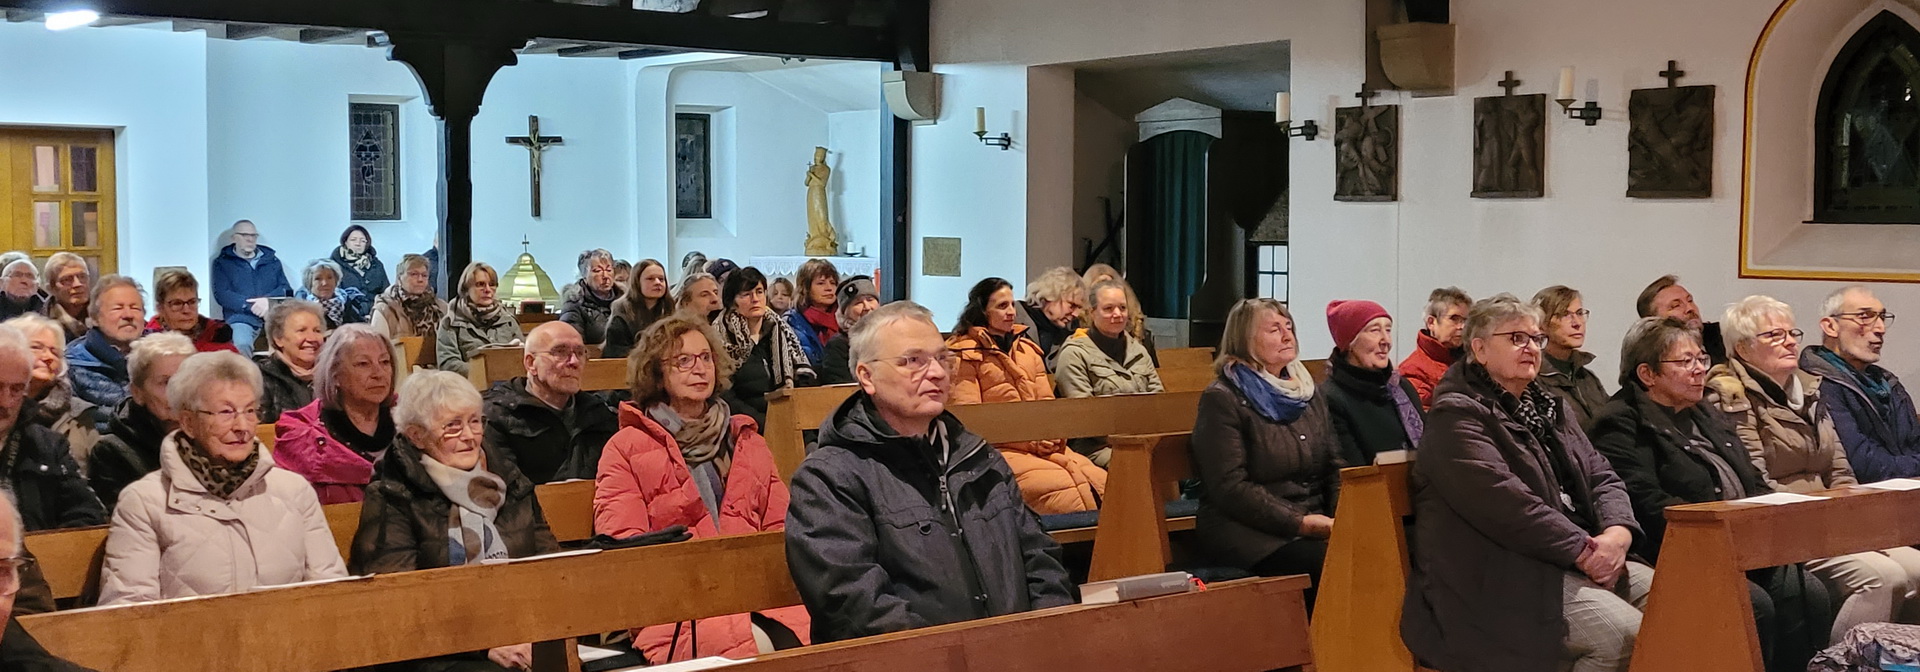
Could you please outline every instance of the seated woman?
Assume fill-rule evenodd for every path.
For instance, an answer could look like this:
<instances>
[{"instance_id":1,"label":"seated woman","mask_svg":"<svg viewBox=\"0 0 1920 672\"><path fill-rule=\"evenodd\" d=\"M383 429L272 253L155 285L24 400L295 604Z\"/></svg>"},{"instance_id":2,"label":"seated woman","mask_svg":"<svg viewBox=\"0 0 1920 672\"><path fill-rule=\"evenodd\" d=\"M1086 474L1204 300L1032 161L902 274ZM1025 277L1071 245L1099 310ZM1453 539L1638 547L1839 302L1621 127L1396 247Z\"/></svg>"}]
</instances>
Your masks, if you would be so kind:
<instances>
[{"instance_id":1,"label":"seated woman","mask_svg":"<svg viewBox=\"0 0 1920 672\"><path fill-rule=\"evenodd\" d=\"M397 433L391 412L395 369L388 341L368 325L346 325L333 332L320 352L312 385L318 397L312 404L285 412L276 423L275 459L283 468L303 476L314 488L322 504L362 501L376 464L387 451Z\"/></svg>"},{"instance_id":2,"label":"seated woman","mask_svg":"<svg viewBox=\"0 0 1920 672\"><path fill-rule=\"evenodd\" d=\"M790 326L784 321L772 316L766 300L766 280L756 268L746 267L730 273L721 297L726 309L715 322L730 358L737 366L732 375L726 399L736 412L746 414L758 424L764 423L767 404L765 395L775 390L813 384L816 375Z\"/></svg>"},{"instance_id":3,"label":"seated woman","mask_svg":"<svg viewBox=\"0 0 1920 672\"><path fill-rule=\"evenodd\" d=\"M341 235L339 245L328 258L343 272L339 286L356 290L369 299L382 295L390 286L386 269L371 242L370 233L363 225L354 224L347 227Z\"/></svg>"},{"instance_id":4,"label":"seated woman","mask_svg":"<svg viewBox=\"0 0 1920 672\"><path fill-rule=\"evenodd\" d=\"M603 358L625 358L639 337L651 324L675 312L674 298L669 295L666 271L659 260L645 259L632 268L633 273L628 282L630 289L625 295L613 302L602 352Z\"/></svg>"},{"instance_id":5,"label":"seated woman","mask_svg":"<svg viewBox=\"0 0 1920 672\"><path fill-rule=\"evenodd\" d=\"M436 356L435 347L438 324L448 309L448 303L434 293L431 284L431 263L421 255L407 254L402 257L396 269L399 281L391 285L375 299L371 324L376 330L393 341L408 337L419 337L424 341L418 361L404 362L402 366L434 368Z\"/></svg>"},{"instance_id":6,"label":"seated woman","mask_svg":"<svg viewBox=\"0 0 1920 672\"><path fill-rule=\"evenodd\" d=\"M1627 487L1639 525L1647 532L1632 547L1636 555L1657 563L1665 528L1664 509L1679 504L1734 500L1773 492L1724 414L1701 404L1710 361L1698 331L1675 319L1652 317L1639 320L1628 330L1622 350L1620 389L1595 419L1590 435L1595 448L1608 459ZM1834 619L1825 587L1797 564L1748 572L1750 596L1754 606L1763 657L1770 671L1804 670L1812 656L1825 645Z\"/></svg>"},{"instance_id":7,"label":"seated woman","mask_svg":"<svg viewBox=\"0 0 1920 672\"><path fill-rule=\"evenodd\" d=\"M1083 276L1084 284L1090 288L1102 282L1112 281L1120 283L1126 289L1129 318L1127 329L1128 333L1145 346L1155 366L1158 367L1157 349L1151 331L1147 329L1145 324L1146 314L1142 309L1135 292L1120 273L1111 266L1104 263L1096 263L1088 267ZM1089 304L1085 309L1090 312L1082 317L1083 320L1091 320L1093 307Z\"/></svg>"},{"instance_id":8,"label":"seated woman","mask_svg":"<svg viewBox=\"0 0 1920 672\"><path fill-rule=\"evenodd\" d=\"M565 287L558 320L576 327L586 345L598 345L604 342L613 302L622 297L622 291L617 287L612 254L606 249L593 249L582 253L578 259L579 281Z\"/></svg>"},{"instance_id":9,"label":"seated woman","mask_svg":"<svg viewBox=\"0 0 1920 672\"><path fill-rule=\"evenodd\" d=\"M154 316L146 326L146 333L174 332L183 334L190 338L198 351L205 352L224 351L239 352L233 341L232 329L223 322L201 315L197 281L191 273L183 269L174 268L161 271L154 284Z\"/></svg>"},{"instance_id":10,"label":"seated woman","mask_svg":"<svg viewBox=\"0 0 1920 672\"><path fill-rule=\"evenodd\" d=\"M1061 346L1078 329L1087 287L1082 277L1068 267L1055 267L1044 272L1027 285L1027 300L1017 302L1016 321L1026 328L1025 335L1042 349L1048 372L1052 372Z\"/></svg>"},{"instance_id":11,"label":"seated woman","mask_svg":"<svg viewBox=\"0 0 1920 672\"><path fill-rule=\"evenodd\" d=\"M721 299L721 286L715 277L704 272L698 272L686 277L675 297L676 311L712 323L717 320L724 304Z\"/></svg>"},{"instance_id":12,"label":"seated woman","mask_svg":"<svg viewBox=\"0 0 1920 672\"><path fill-rule=\"evenodd\" d=\"M260 371L237 353L199 353L188 358L168 384L168 402L180 426L161 443L160 468L121 491L105 546L100 603L106 605L247 591L258 587L346 576L332 532L310 485L297 475L276 467L255 436L261 389Z\"/></svg>"},{"instance_id":13,"label":"seated woman","mask_svg":"<svg viewBox=\"0 0 1920 672\"><path fill-rule=\"evenodd\" d=\"M1565 406L1536 380L1545 336L1539 310L1505 293L1471 305L1465 327L1465 359L1448 370L1436 388L1410 479L1414 514L1412 561L1401 625L1404 643L1423 663L1439 669L1568 670L1575 672L1625 672L1654 575L1650 566L1626 558L1640 530L1626 489L1606 461L1594 450Z\"/></svg>"},{"instance_id":14,"label":"seated woman","mask_svg":"<svg viewBox=\"0 0 1920 672\"><path fill-rule=\"evenodd\" d=\"M295 298L314 302L322 308L328 331L345 324L366 322L371 308L371 298L356 288L340 286L341 270L332 260L318 259L308 263L304 270L302 288L295 291Z\"/></svg>"},{"instance_id":15,"label":"seated woman","mask_svg":"<svg viewBox=\"0 0 1920 672\"><path fill-rule=\"evenodd\" d=\"M840 283L840 274L832 263L824 259L811 259L801 265L795 274L794 288L800 292L796 306L784 317L798 337L800 345L811 365L817 368L824 362L825 344L842 331L837 315L837 289Z\"/></svg>"},{"instance_id":16,"label":"seated woman","mask_svg":"<svg viewBox=\"0 0 1920 672\"><path fill-rule=\"evenodd\" d=\"M1029 328L1016 322L1017 305L1009 281L992 276L976 284L969 292L968 303L946 344L959 357L951 377L950 404L973 404L1054 399L1053 389L1040 346L1028 336ZM1069 449L1064 439L996 445L1014 473L1026 504L1041 516L1096 510L1105 491L1107 473L1086 457Z\"/></svg>"},{"instance_id":17,"label":"seated woman","mask_svg":"<svg viewBox=\"0 0 1920 672\"><path fill-rule=\"evenodd\" d=\"M844 279L836 291L836 318L841 326L840 332L827 341L821 367L818 371L822 385L850 384L856 382L852 371L854 366L850 359L850 345L851 331L864 316L880 306L877 289L869 276L861 275Z\"/></svg>"},{"instance_id":18,"label":"seated woman","mask_svg":"<svg viewBox=\"0 0 1920 672\"><path fill-rule=\"evenodd\" d=\"M1108 280L1093 285L1087 296L1088 304L1093 307L1086 320L1091 327L1082 329L1062 345L1056 363L1054 380L1060 398L1075 398L1163 392L1164 388L1147 347L1127 332L1131 313L1128 293L1124 285L1116 281ZM1106 468L1111 451L1104 438L1074 439L1069 443L1077 452L1088 455L1095 465Z\"/></svg>"},{"instance_id":19,"label":"seated woman","mask_svg":"<svg viewBox=\"0 0 1920 672\"><path fill-rule=\"evenodd\" d=\"M1422 437L1424 412L1416 389L1395 370L1392 355L1392 319L1381 305L1370 301L1332 301L1327 307L1327 320L1336 346L1328 361L1330 371L1324 390L1335 434L1339 437L1342 461L1349 466L1373 465L1379 453L1402 450L1413 451Z\"/></svg>"},{"instance_id":20,"label":"seated woman","mask_svg":"<svg viewBox=\"0 0 1920 672\"><path fill-rule=\"evenodd\" d=\"M628 359L632 400L619 405L620 431L608 441L600 460L594 498L595 532L621 539L684 524L696 539L783 530L788 496L765 440L748 416L734 414L718 393L727 387L733 363L713 328L686 317L669 317L648 330ZM806 644L811 623L803 606L712 618L691 623L649 626L634 633L634 644L653 665L711 655L741 658ZM763 638L776 646L763 648L755 643Z\"/></svg>"},{"instance_id":21,"label":"seated woman","mask_svg":"<svg viewBox=\"0 0 1920 672\"><path fill-rule=\"evenodd\" d=\"M8 319L25 314L45 314L48 308L47 297L39 291L39 274L30 258L13 259L0 266L0 320Z\"/></svg>"},{"instance_id":22,"label":"seated woman","mask_svg":"<svg viewBox=\"0 0 1920 672\"><path fill-rule=\"evenodd\" d=\"M1229 313L1215 366L1217 379L1203 391L1190 444L1194 466L1202 487L1195 531L1204 550L1214 561L1262 575L1309 574L1317 585L1334 520L1332 516L1341 464L1324 397L1317 395L1311 376L1300 361L1292 316L1284 304L1267 298L1240 301ZM1311 609L1314 593L1310 588L1306 596Z\"/></svg>"},{"instance_id":23,"label":"seated woman","mask_svg":"<svg viewBox=\"0 0 1920 672\"><path fill-rule=\"evenodd\" d=\"M508 458L483 443L482 398L465 376L434 370L412 374L400 389L400 402L392 412L400 432L367 489L359 526L352 543L349 563L354 573L390 573L477 564L483 561L533 556L557 551L559 546L542 516L533 485ZM496 672L507 669L531 670L531 645L523 643L386 668L423 672Z\"/></svg>"},{"instance_id":24,"label":"seated woman","mask_svg":"<svg viewBox=\"0 0 1920 672\"><path fill-rule=\"evenodd\" d=\"M1799 370L1799 338L1790 306L1766 296L1750 296L1728 308L1720 325L1730 359L1710 370L1705 401L1731 417L1747 454L1768 486L1775 491L1806 493L1858 484L1824 404L1820 402L1820 377ZM1806 562L1806 569L1827 583L1830 594L1841 599L1830 634L1835 642L1856 624L1897 621L1909 605L1920 607L1912 593L1920 583L1920 550L1905 546Z\"/></svg>"},{"instance_id":25,"label":"seated woman","mask_svg":"<svg viewBox=\"0 0 1920 672\"><path fill-rule=\"evenodd\" d=\"M129 396L113 412L106 425L107 431L89 454L87 472L89 484L109 512L116 507L122 489L161 467L160 450L163 439L178 426L166 395L170 382L186 358L196 353L196 345L187 336L177 333L156 333L144 336L134 342L129 355Z\"/></svg>"},{"instance_id":26,"label":"seated woman","mask_svg":"<svg viewBox=\"0 0 1920 672\"><path fill-rule=\"evenodd\" d=\"M29 313L7 320L4 325L16 328L26 339L33 356L27 394L32 403L21 410L25 421L51 429L66 440L68 450L83 476L91 454L100 439L99 424L106 410L74 395L71 379L67 374L69 363L63 355L66 348L64 328L50 318Z\"/></svg>"},{"instance_id":27,"label":"seated woman","mask_svg":"<svg viewBox=\"0 0 1920 672\"><path fill-rule=\"evenodd\" d=\"M522 332L514 316L497 298L499 279L497 271L487 263L475 261L469 264L460 276L457 296L450 304L436 331L437 369L465 375L470 371L469 362L479 350L487 347L516 345L521 341Z\"/></svg>"},{"instance_id":28,"label":"seated woman","mask_svg":"<svg viewBox=\"0 0 1920 672\"><path fill-rule=\"evenodd\" d=\"M282 413L303 407L311 403L314 395L312 382L320 351L326 338L325 318L320 306L310 301L294 299L277 302L267 313L265 327L269 348L267 352L255 354L253 360L261 371L264 383L264 393L260 405L261 419L264 423L276 423Z\"/></svg>"},{"instance_id":29,"label":"seated woman","mask_svg":"<svg viewBox=\"0 0 1920 672\"><path fill-rule=\"evenodd\" d=\"M1594 359L1594 355L1580 350L1584 343L1589 312L1584 306L1581 293L1568 287L1557 285L1542 290L1534 295L1531 302L1547 318L1543 328L1549 339L1544 351L1545 358L1540 367L1539 380L1548 390L1568 403L1568 407L1582 428L1591 428L1592 419L1610 399L1601 380L1588 366Z\"/></svg>"}]
</instances>

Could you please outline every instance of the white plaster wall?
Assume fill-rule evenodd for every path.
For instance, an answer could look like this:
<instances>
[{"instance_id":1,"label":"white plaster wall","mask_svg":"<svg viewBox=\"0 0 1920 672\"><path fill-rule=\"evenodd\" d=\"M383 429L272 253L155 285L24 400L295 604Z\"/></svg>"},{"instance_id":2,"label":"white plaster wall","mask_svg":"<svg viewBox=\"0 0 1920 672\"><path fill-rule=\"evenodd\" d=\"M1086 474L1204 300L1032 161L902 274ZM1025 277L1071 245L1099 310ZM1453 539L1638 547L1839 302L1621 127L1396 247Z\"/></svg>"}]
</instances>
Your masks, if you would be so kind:
<instances>
[{"instance_id":1,"label":"white plaster wall","mask_svg":"<svg viewBox=\"0 0 1920 672\"><path fill-rule=\"evenodd\" d=\"M745 73L694 70L674 73L667 95L668 108L701 108L724 111L715 114L712 180L714 184L715 217L708 221L681 220L673 242L673 258L698 249L711 258L726 257L744 265L748 256L801 254L806 232L806 189L803 182L815 147L829 144L827 114ZM670 196L673 182L670 171L659 178Z\"/></svg>"},{"instance_id":2,"label":"white plaster wall","mask_svg":"<svg viewBox=\"0 0 1920 672\"><path fill-rule=\"evenodd\" d=\"M866 249L867 254L877 256L881 251L880 238L881 226L890 219L884 210L881 191L882 179L890 167L882 162L881 146L884 135L891 133L891 114L876 109L833 113L828 115L828 146L831 152L828 163L835 169L830 184L830 208L843 250L848 243Z\"/></svg>"},{"instance_id":3,"label":"white plaster wall","mask_svg":"<svg viewBox=\"0 0 1920 672\"><path fill-rule=\"evenodd\" d=\"M1029 134L1025 131L1027 83L1025 66L981 64L936 65L935 71L945 75L941 115L937 124L916 126L912 129L913 157L909 297L932 310L943 329L953 324L964 307L967 289L985 277L1000 276L1023 288L1030 260L1027 255ZM957 237L962 239L961 277L934 277L921 274L925 237ZM1009 133L1014 141L1010 152L983 145L974 135L974 108L987 107L987 126L990 134Z\"/></svg>"}]
</instances>

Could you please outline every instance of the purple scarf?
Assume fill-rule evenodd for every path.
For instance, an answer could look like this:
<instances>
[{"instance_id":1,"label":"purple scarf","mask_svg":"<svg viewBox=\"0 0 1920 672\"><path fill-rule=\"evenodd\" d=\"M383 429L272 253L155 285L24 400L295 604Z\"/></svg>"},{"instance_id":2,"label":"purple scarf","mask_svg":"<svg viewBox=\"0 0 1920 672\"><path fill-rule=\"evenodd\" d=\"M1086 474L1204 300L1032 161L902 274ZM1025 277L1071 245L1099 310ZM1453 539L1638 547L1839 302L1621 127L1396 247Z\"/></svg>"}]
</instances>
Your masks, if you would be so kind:
<instances>
[{"instance_id":1,"label":"purple scarf","mask_svg":"<svg viewBox=\"0 0 1920 672\"><path fill-rule=\"evenodd\" d=\"M1418 402L1408 396L1402 384L1403 376L1396 371L1388 378L1387 389L1393 401L1409 443L1407 448L1410 452L1416 449L1422 437L1424 425Z\"/></svg>"}]
</instances>

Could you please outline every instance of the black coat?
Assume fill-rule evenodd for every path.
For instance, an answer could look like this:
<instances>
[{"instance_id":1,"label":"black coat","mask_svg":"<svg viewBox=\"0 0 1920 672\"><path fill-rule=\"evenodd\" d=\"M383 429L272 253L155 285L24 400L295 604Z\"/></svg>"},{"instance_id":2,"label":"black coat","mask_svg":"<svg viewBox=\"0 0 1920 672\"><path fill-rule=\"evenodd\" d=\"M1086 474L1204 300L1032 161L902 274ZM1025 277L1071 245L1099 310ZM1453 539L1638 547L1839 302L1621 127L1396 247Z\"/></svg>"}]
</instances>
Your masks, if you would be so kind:
<instances>
[{"instance_id":1,"label":"black coat","mask_svg":"<svg viewBox=\"0 0 1920 672\"><path fill-rule=\"evenodd\" d=\"M1290 423L1271 422L1258 414L1231 380L1219 378L1202 393L1190 446L1194 468L1201 485L1195 533L1213 558L1232 567L1249 568L1299 536L1300 521L1308 514L1333 515L1339 487L1339 444L1331 426L1326 396L1317 393L1304 412Z\"/></svg>"},{"instance_id":2,"label":"black coat","mask_svg":"<svg viewBox=\"0 0 1920 672\"><path fill-rule=\"evenodd\" d=\"M47 651L13 618L7 618L4 635L0 635L0 671L9 672L92 672L88 669L58 658Z\"/></svg>"},{"instance_id":3,"label":"black coat","mask_svg":"<svg viewBox=\"0 0 1920 672\"><path fill-rule=\"evenodd\" d=\"M18 424L14 431L19 433L18 454L11 457L11 468L8 474L27 531L104 525L107 521L107 511L89 486L70 450L65 437L44 426L35 424Z\"/></svg>"},{"instance_id":4,"label":"black coat","mask_svg":"<svg viewBox=\"0 0 1920 672\"><path fill-rule=\"evenodd\" d=\"M1639 384L1626 384L1595 418L1590 434L1594 447L1608 458L1632 498L1635 514L1647 534L1636 540L1634 553L1656 562L1664 534L1664 509L1671 506L1729 499L1708 462L1685 449L1688 437L1677 429L1670 411L1654 402ZM1750 457L1729 419L1722 413L1702 401L1683 411L1738 476L1747 496L1763 495L1772 491Z\"/></svg>"},{"instance_id":5,"label":"black coat","mask_svg":"<svg viewBox=\"0 0 1920 672\"><path fill-rule=\"evenodd\" d=\"M376 468L362 505L360 522L351 547L348 566L353 574L401 572L445 567L450 564L449 521L454 505L426 473L421 450L405 437L398 437ZM506 496L494 521L511 557L521 558L560 550L535 497L535 486L494 447L486 446L486 468L506 482Z\"/></svg>"},{"instance_id":6,"label":"black coat","mask_svg":"<svg viewBox=\"0 0 1920 672\"><path fill-rule=\"evenodd\" d=\"M259 366L262 375L263 393L260 403L260 422L264 424L275 424L282 413L305 407L313 402L315 395L311 381L301 381L281 358L271 353L261 353L254 356L255 363Z\"/></svg>"},{"instance_id":7,"label":"black coat","mask_svg":"<svg viewBox=\"0 0 1920 672\"><path fill-rule=\"evenodd\" d=\"M766 395L778 388L772 372L772 348L777 339L765 333L745 358L738 362L728 388L721 396L735 413L747 415L754 420L757 426L765 426L768 405ZM766 323L770 328L775 328L770 318Z\"/></svg>"},{"instance_id":8,"label":"black coat","mask_svg":"<svg viewBox=\"0 0 1920 672\"><path fill-rule=\"evenodd\" d=\"M860 391L838 407L822 427L817 445L793 476L786 525L787 560L796 586L811 616L815 644L1070 604L1078 598L1061 561L1060 546L1042 530L1036 515L1026 507L1013 474L1002 456L948 413L937 418L952 456L944 470L927 440L899 436L881 420L868 395Z\"/></svg>"},{"instance_id":9,"label":"black coat","mask_svg":"<svg viewBox=\"0 0 1920 672\"><path fill-rule=\"evenodd\" d=\"M1371 465L1378 453L1413 448L1387 385L1396 372L1391 368L1373 372L1353 365L1337 352L1328 360L1331 371L1327 383L1319 388L1325 396L1334 431L1340 444L1342 462L1349 466ZM1399 377L1397 382L1417 415L1425 417L1418 392L1409 381Z\"/></svg>"},{"instance_id":10,"label":"black coat","mask_svg":"<svg viewBox=\"0 0 1920 672\"><path fill-rule=\"evenodd\" d=\"M341 276L339 280L339 287L359 289L365 296L369 304L377 297L389 288L390 283L386 269L374 249L369 248L370 265L364 273L358 271L341 253L341 249L337 247L329 258L341 268Z\"/></svg>"},{"instance_id":11,"label":"black coat","mask_svg":"<svg viewBox=\"0 0 1920 672\"><path fill-rule=\"evenodd\" d=\"M596 296L581 283L575 283L565 288L558 319L575 327L587 345L597 345L604 342L612 309L612 302L621 296L620 288L614 287L611 291L612 297L604 300Z\"/></svg>"},{"instance_id":12,"label":"black coat","mask_svg":"<svg viewBox=\"0 0 1920 672\"><path fill-rule=\"evenodd\" d=\"M160 468L161 443L169 430L150 412L130 397L117 407L107 423L108 429L89 455L87 473L90 485L109 512L116 507L119 494L125 487Z\"/></svg>"},{"instance_id":13,"label":"black coat","mask_svg":"<svg viewBox=\"0 0 1920 672\"><path fill-rule=\"evenodd\" d=\"M605 443L620 429L613 410L597 395L582 392L574 395L574 421L570 427L563 422L561 413L527 392L527 378L520 377L495 383L485 394L486 439L489 445L500 448L502 454L510 457L525 476L535 484L574 479L594 479Z\"/></svg>"},{"instance_id":14,"label":"black coat","mask_svg":"<svg viewBox=\"0 0 1920 672\"><path fill-rule=\"evenodd\" d=\"M826 344L822 363L818 371L821 385L847 384L857 382L852 372L852 364L850 360L850 334L844 331L831 338Z\"/></svg>"}]
</instances>

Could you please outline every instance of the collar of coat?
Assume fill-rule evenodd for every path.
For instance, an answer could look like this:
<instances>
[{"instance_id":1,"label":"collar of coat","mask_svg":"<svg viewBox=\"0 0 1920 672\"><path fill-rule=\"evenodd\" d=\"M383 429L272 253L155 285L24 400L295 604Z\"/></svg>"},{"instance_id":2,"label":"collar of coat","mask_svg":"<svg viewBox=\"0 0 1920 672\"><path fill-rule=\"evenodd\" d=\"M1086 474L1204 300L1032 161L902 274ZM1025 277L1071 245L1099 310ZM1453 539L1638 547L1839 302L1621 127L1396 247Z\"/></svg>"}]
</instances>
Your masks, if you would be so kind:
<instances>
[{"instance_id":1,"label":"collar of coat","mask_svg":"<svg viewBox=\"0 0 1920 672\"><path fill-rule=\"evenodd\" d=\"M533 426L533 420L544 419L550 422L558 422L561 412L531 394L527 388L527 378L523 376L495 383L483 396L491 425L500 430L519 435L528 436L539 434L545 428ZM616 413L597 396L584 390L573 395L572 401L576 426L572 428L574 434L597 427L610 434L618 429ZM504 424L497 420L512 419Z\"/></svg>"},{"instance_id":2,"label":"collar of coat","mask_svg":"<svg viewBox=\"0 0 1920 672\"><path fill-rule=\"evenodd\" d=\"M1771 382L1763 383L1747 365L1731 357L1727 362L1714 366L1707 381L1709 401L1722 411L1729 413L1745 413L1757 407L1786 416L1800 417L1790 407L1776 402L1768 392L1767 387ZM1816 417L1814 410L1819 400L1820 377L1804 371L1795 370L1789 380L1798 382L1803 398L1801 408L1808 418Z\"/></svg>"},{"instance_id":3,"label":"collar of coat","mask_svg":"<svg viewBox=\"0 0 1920 672\"><path fill-rule=\"evenodd\" d=\"M162 440L160 452L160 470L169 508L179 513L195 513L222 520L230 520L237 517L228 503L258 494L264 489L266 476L277 467L269 452L264 450L256 439L254 450L260 455L253 473L225 499L214 496L193 474L179 453L177 445L188 440L183 432L175 429ZM199 450L188 445L187 450Z\"/></svg>"},{"instance_id":4,"label":"collar of coat","mask_svg":"<svg viewBox=\"0 0 1920 672\"><path fill-rule=\"evenodd\" d=\"M902 436L881 418L874 403L866 392L860 391L851 396L837 408L820 430L817 446L839 448L858 458L886 464L912 463L940 473L939 460L927 438ZM988 468L990 452L985 441L965 428L950 412L944 412L933 421L940 427L929 435L943 437L949 448L949 457L943 471L947 474L985 472Z\"/></svg>"},{"instance_id":5,"label":"collar of coat","mask_svg":"<svg viewBox=\"0 0 1920 672\"><path fill-rule=\"evenodd\" d=\"M376 467L372 488L385 483L391 486L403 486L412 492L415 499L431 499L451 505L437 484L433 482L421 460L430 458L403 433L398 436ZM482 446L486 469L506 482L506 499L509 503L534 495L535 487L506 452L485 441Z\"/></svg>"},{"instance_id":6,"label":"collar of coat","mask_svg":"<svg viewBox=\"0 0 1920 672\"><path fill-rule=\"evenodd\" d=\"M1427 329L1421 329L1417 335L1417 349L1429 358L1443 365L1451 365L1459 356L1462 350L1445 346L1431 335Z\"/></svg>"}]
</instances>

